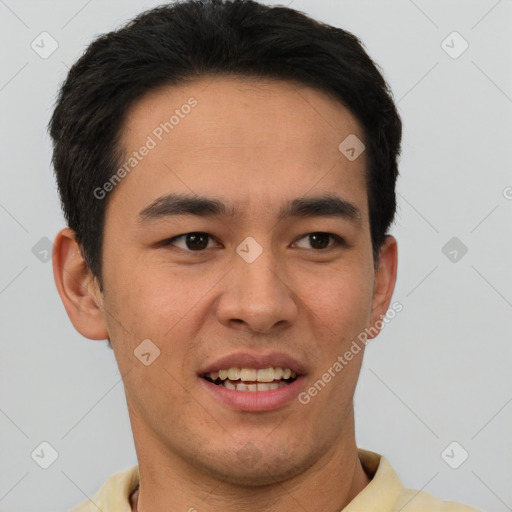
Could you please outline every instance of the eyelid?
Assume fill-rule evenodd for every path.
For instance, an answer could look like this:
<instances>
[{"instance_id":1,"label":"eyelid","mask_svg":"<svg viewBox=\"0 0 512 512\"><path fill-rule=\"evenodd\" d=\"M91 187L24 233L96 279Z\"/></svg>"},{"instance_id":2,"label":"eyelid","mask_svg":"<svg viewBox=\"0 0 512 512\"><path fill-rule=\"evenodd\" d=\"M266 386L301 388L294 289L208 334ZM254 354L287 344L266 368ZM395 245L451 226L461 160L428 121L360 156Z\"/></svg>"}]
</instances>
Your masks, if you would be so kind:
<instances>
[{"instance_id":1,"label":"eyelid","mask_svg":"<svg viewBox=\"0 0 512 512\"><path fill-rule=\"evenodd\" d=\"M337 247L344 247L348 248L350 246L343 237L334 233L322 231L313 231L303 235L296 239L297 242L302 239L311 235L316 234L328 235L333 239L335 243L323 249L307 249L319 253L324 252Z\"/></svg>"},{"instance_id":2,"label":"eyelid","mask_svg":"<svg viewBox=\"0 0 512 512\"><path fill-rule=\"evenodd\" d=\"M219 243L214 236L207 232L201 231L189 231L191 232L186 232L164 240L157 244L157 247L162 247L171 246L175 247L179 250L189 253L200 253L205 251L207 249L196 250L196 251L185 248L175 246L172 242L174 242L178 239L185 237L190 234L197 234L206 235L210 239L214 241L218 244Z\"/></svg>"},{"instance_id":3,"label":"eyelid","mask_svg":"<svg viewBox=\"0 0 512 512\"><path fill-rule=\"evenodd\" d=\"M313 231L304 234L295 239L294 243L307 237L314 234L318 234L327 235L334 240L334 244L322 249L314 249L316 248L306 249L319 253L324 252L337 247L350 247L350 246L343 237L334 233L322 231ZM164 240L158 244L159 247L163 247L171 245L175 246L172 242L183 237L190 234L198 234L205 235L210 239L214 241L218 244L219 243L214 236L207 232L201 231L193 231L189 232L186 232ZM198 253L205 252L206 248L194 251L187 248L176 247L176 248L188 253Z\"/></svg>"}]
</instances>

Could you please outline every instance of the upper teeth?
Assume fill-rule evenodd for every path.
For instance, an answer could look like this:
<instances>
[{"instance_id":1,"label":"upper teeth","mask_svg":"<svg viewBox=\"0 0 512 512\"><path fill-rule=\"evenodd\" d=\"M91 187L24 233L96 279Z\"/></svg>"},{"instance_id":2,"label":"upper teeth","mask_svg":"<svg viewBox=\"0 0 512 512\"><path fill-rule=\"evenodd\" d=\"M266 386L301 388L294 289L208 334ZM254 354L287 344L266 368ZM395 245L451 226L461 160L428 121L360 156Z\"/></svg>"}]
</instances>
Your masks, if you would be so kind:
<instances>
[{"instance_id":1,"label":"upper teeth","mask_svg":"<svg viewBox=\"0 0 512 512\"><path fill-rule=\"evenodd\" d=\"M219 377L222 381L227 379L235 381L237 380L246 381L271 382L275 380L295 378L297 373L288 368L283 369L279 367L272 368L272 367L261 369L232 367L228 369L222 369L218 371L211 372L207 375L214 381Z\"/></svg>"}]
</instances>

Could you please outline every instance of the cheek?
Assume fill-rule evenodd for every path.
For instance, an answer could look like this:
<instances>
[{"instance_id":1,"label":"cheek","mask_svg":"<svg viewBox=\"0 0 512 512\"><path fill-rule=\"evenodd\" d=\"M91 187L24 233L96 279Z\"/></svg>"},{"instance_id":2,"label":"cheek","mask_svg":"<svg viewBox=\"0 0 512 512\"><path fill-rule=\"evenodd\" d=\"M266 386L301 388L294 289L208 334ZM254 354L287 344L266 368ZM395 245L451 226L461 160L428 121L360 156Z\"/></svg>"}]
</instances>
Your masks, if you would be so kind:
<instances>
[{"instance_id":1,"label":"cheek","mask_svg":"<svg viewBox=\"0 0 512 512\"><path fill-rule=\"evenodd\" d=\"M345 336L365 327L371 313L372 295L372 283L368 273L360 266L352 265L343 269L327 269L322 272L317 272L302 285L300 294L307 305L323 325L330 328L332 334Z\"/></svg>"},{"instance_id":2,"label":"cheek","mask_svg":"<svg viewBox=\"0 0 512 512\"><path fill-rule=\"evenodd\" d=\"M213 289L220 276L215 272L210 273L188 272L184 269L178 271L158 265L146 265L132 266L130 272L120 267L110 275L110 285L116 294L110 297L116 316L122 322L123 328L119 328L120 322L110 321L113 335L117 337L122 345L122 351L130 355L143 340L149 339L159 347L160 351L158 362L173 372L180 374L187 373L194 350L199 342L198 332L202 327L211 310L211 300L207 292Z\"/></svg>"},{"instance_id":3,"label":"cheek","mask_svg":"<svg viewBox=\"0 0 512 512\"><path fill-rule=\"evenodd\" d=\"M183 278L162 265L149 264L136 255L132 256L123 256L120 250L110 256L110 266L104 265L110 271L105 276L105 286L111 292L111 296L127 321L132 325L149 328L154 327L153 321L158 317L167 318L166 324L172 324L172 319L168 315L179 315L180 311L186 307L188 297L183 288Z\"/></svg>"}]
</instances>

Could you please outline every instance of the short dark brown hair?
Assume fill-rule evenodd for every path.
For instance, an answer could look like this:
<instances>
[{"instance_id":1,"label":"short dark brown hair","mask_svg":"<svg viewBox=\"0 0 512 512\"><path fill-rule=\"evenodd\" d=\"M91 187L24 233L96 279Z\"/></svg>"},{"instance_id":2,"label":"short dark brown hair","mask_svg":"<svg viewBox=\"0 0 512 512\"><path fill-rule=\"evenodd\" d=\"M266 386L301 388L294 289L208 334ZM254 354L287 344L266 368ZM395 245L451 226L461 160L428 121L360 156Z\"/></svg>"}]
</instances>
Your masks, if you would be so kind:
<instances>
[{"instance_id":1,"label":"short dark brown hair","mask_svg":"<svg viewBox=\"0 0 512 512\"><path fill-rule=\"evenodd\" d=\"M264 5L252 0L188 0L158 7L142 13L119 29L100 36L92 42L70 70L62 86L48 127L53 143L53 162L65 219L74 232L87 265L101 285L101 258L105 209L108 198L100 201L93 192L113 176L121 163L120 132L127 110L144 94L160 86L177 84L206 75L231 74L248 77L281 79L302 83L334 96L350 110L363 127L368 165L366 177L371 236L374 262L377 266L379 251L396 212L395 184L398 174L397 160L400 153L402 124L388 86L376 65L366 53L358 38L346 31L314 20L302 13L286 7Z\"/></svg>"}]
</instances>

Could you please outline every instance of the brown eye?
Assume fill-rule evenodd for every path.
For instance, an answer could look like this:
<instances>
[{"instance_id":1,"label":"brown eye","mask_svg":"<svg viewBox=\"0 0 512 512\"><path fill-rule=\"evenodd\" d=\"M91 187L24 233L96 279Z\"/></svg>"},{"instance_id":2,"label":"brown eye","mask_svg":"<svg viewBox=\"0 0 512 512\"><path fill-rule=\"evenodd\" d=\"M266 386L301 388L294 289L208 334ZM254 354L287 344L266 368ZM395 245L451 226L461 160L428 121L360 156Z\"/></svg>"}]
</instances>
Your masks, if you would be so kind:
<instances>
[{"instance_id":1,"label":"brown eye","mask_svg":"<svg viewBox=\"0 0 512 512\"><path fill-rule=\"evenodd\" d=\"M208 235L204 233L192 233L186 235L186 242L187 248L194 250L199 249L203 249L207 247L208 243Z\"/></svg>"},{"instance_id":2,"label":"brown eye","mask_svg":"<svg viewBox=\"0 0 512 512\"><path fill-rule=\"evenodd\" d=\"M309 235L309 239L312 245L315 249L323 249L329 246L330 239L330 235L325 233L314 233Z\"/></svg>"},{"instance_id":3,"label":"brown eye","mask_svg":"<svg viewBox=\"0 0 512 512\"><path fill-rule=\"evenodd\" d=\"M314 249L321 250L329 248L335 245L344 245L343 239L335 234L323 232L313 232L315 233L310 233L301 238L300 240L304 239L308 239L310 247L303 247L308 249L312 248ZM330 239L334 239L334 244L329 245Z\"/></svg>"},{"instance_id":4,"label":"brown eye","mask_svg":"<svg viewBox=\"0 0 512 512\"><path fill-rule=\"evenodd\" d=\"M172 238L165 242L165 245L174 245L182 249L192 251L200 251L207 248L209 240L211 237L208 233L202 232L192 232L184 234ZM176 242L181 241L178 243Z\"/></svg>"}]
</instances>

